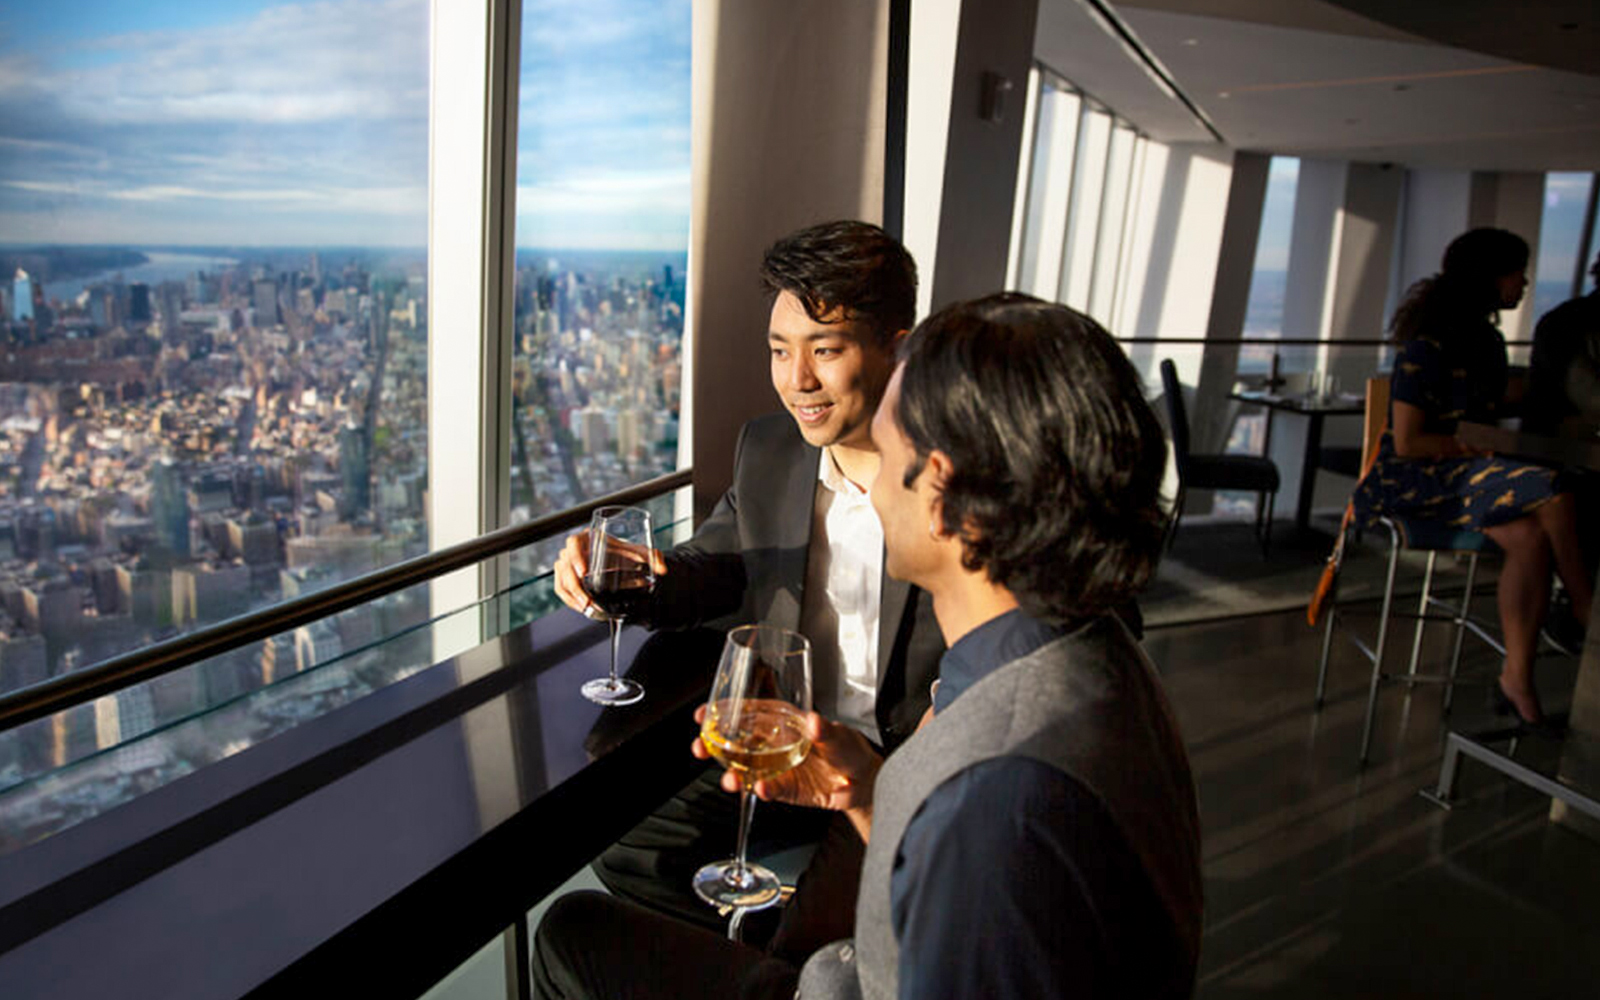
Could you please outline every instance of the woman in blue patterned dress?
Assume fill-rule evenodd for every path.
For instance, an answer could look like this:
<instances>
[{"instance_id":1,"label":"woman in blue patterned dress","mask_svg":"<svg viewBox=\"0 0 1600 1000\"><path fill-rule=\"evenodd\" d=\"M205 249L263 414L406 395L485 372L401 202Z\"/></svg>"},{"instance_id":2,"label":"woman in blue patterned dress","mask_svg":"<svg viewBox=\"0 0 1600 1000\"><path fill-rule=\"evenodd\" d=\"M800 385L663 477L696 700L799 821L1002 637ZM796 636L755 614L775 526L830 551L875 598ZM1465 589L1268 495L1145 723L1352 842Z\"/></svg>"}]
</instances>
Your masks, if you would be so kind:
<instances>
[{"instance_id":1,"label":"woman in blue patterned dress","mask_svg":"<svg viewBox=\"0 0 1600 1000\"><path fill-rule=\"evenodd\" d=\"M1434 520L1487 534L1505 553L1496 597L1507 651L1495 694L1496 708L1534 726L1545 722L1531 673L1539 630L1550 599L1552 566L1561 576L1582 622L1588 619L1593 584L1585 571L1577 540L1575 502L1550 469L1505 459L1467 446L1454 435L1460 421L1493 423L1501 417L1510 389L1505 342L1493 320L1499 309L1517 305L1527 284L1528 246L1520 237L1500 229L1475 229L1455 239L1446 250L1441 272L1412 286L1390 325L1399 349L1391 381L1390 428L1383 436L1376 464L1355 492L1356 511L1369 520L1386 513Z\"/></svg>"}]
</instances>

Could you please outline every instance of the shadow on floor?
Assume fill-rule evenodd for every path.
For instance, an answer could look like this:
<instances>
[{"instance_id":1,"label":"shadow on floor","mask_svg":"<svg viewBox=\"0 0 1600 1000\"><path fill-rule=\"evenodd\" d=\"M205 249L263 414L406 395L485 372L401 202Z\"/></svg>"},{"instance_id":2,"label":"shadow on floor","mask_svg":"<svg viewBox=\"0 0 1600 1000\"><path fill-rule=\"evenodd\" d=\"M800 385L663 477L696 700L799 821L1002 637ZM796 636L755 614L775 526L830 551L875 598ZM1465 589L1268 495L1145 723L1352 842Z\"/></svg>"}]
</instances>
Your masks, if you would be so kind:
<instances>
[{"instance_id":1,"label":"shadow on floor","mask_svg":"<svg viewBox=\"0 0 1600 1000\"><path fill-rule=\"evenodd\" d=\"M1275 523L1272 546L1265 558L1255 541L1251 524L1230 519L1186 518L1173 547L1164 555L1155 578L1140 599L1147 625L1163 626L1306 607L1333 546L1337 522L1330 517L1318 517L1308 531L1297 533L1290 522ZM1368 532L1347 550L1339 582L1341 600L1381 597L1387 564L1387 538L1381 530ZM1426 555L1406 552L1397 582L1397 593L1418 594ZM1459 590L1466 567L1447 555L1439 560L1438 587ZM1489 557L1480 568L1477 587L1491 588L1498 562Z\"/></svg>"}]
</instances>

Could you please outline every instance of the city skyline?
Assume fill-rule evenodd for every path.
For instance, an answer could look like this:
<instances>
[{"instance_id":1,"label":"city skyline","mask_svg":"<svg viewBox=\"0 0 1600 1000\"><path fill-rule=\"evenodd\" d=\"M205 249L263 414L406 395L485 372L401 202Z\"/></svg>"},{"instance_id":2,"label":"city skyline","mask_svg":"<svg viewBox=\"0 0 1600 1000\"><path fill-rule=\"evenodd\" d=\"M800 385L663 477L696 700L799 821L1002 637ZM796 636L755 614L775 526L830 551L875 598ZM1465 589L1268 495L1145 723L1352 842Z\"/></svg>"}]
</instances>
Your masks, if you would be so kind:
<instances>
[{"instance_id":1,"label":"city skyline","mask_svg":"<svg viewBox=\"0 0 1600 1000\"><path fill-rule=\"evenodd\" d=\"M66 301L53 294L26 317L0 319L0 527L0 693L16 690L134 648L427 551L427 288L424 280L347 255L268 250L214 266L159 262L173 271L147 282L116 277L72 282L84 290ZM0 850L61 829L139 789L169 780L429 663L427 636L373 648L378 637L408 633L428 615L426 599L396 595L93 702L93 706L0 734L0 795L12 795L9 823L0 824ZM568 507L676 466L683 298L681 251L574 251L518 255L511 468L514 522ZM132 744L140 737L332 662L334 671L230 710L226 743L184 738ZM36 795L28 778L90 757L98 761L72 773L85 789L62 811L51 794ZM534 580L550 563L547 544L512 554L514 576ZM14 278L0 289L0 301L31 301L32 278ZM536 586L517 594L525 615L544 605Z\"/></svg>"}]
</instances>

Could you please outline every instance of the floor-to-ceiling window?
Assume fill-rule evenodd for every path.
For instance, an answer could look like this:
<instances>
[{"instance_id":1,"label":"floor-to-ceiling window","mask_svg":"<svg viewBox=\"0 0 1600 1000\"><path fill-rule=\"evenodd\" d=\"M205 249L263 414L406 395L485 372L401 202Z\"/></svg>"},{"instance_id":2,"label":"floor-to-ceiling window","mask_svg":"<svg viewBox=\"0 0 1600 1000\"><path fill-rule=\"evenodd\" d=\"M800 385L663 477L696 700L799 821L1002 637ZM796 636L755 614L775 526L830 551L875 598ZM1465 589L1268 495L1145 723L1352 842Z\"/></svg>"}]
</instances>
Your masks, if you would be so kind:
<instances>
[{"instance_id":1,"label":"floor-to-ceiling window","mask_svg":"<svg viewBox=\"0 0 1600 1000\"><path fill-rule=\"evenodd\" d=\"M63 1L47 5L4 2L0 54L0 270L7 280L0 353L0 691L12 690L400 559L426 549L428 0L338 0L314 5L261 2L176 3ZM408 616L401 599L301 635L284 636L0 737L0 783L48 763L60 763L260 686L365 638L383 615ZM196 762L166 759L143 764L186 768Z\"/></svg>"},{"instance_id":2,"label":"floor-to-ceiling window","mask_svg":"<svg viewBox=\"0 0 1600 1000\"><path fill-rule=\"evenodd\" d=\"M688 214L689 2L354 0L185 4L73 0L45 7L0 0L0 340L0 694L350 577L441 545L429 448L472 451L429 424L441 406L514 414L506 456L478 455L477 476L503 481L513 522L562 509L676 467ZM0 735L0 791L98 750L97 789L152 787L434 662L440 649L417 624L453 610L422 586ZM464 254L429 254L456 219L438 215L441 149L429 147L440 118L483 119L483 109L440 94L439 25L508 18L519 10L520 73L505 80L490 59L488 91L520 96L512 156L469 150L468 174L488 190L487 211L514 204L516 255L499 262L481 241ZM500 269L516 291L502 331L438 312L443 276ZM509 401L430 370L430 314L453 350L500 342ZM22 807L5 809L0 838L42 836L58 803L44 786ZM223 704L200 724L132 748L137 736ZM522 578L542 567L547 553L517 553L512 564ZM311 684L296 675L333 660Z\"/></svg>"},{"instance_id":3,"label":"floor-to-ceiling window","mask_svg":"<svg viewBox=\"0 0 1600 1000\"><path fill-rule=\"evenodd\" d=\"M1276 156L1271 158L1248 297L1243 336L1247 338L1276 338L1282 335L1287 270L1299 168L1299 158ZM1240 371L1266 371L1268 354L1241 350Z\"/></svg>"},{"instance_id":4,"label":"floor-to-ceiling window","mask_svg":"<svg viewBox=\"0 0 1600 1000\"><path fill-rule=\"evenodd\" d=\"M523 14L517 148L515 291L510 473L511 519L515 523L574 505L677 468L690 192L690 0L525 0ZM539 569L550 554L542 550L522 552L520 574Z\"/></svg>"},{"instance_id":5,"label":"floor-to-ceiling window","mask_svg":"<svg viewBox=\"0 0 1600 1000\"><path fill-rule=\"evenodd\" d=\"M1279 339L1282 335L1289 250L1299 169L1299 158L1276 156L1270 162L1242 335L1246 339ZM1241 417L1234 422L1225 448L1229 453L1260 454L1264 451L1267 422L1266 414L1258 412ZM1271 344L1247 344L1239 348L1238 371L1241 376L1262 376L1272 371L1276 348ZM1238 502L1253 501L1254 496L1233 498Z\"/></svg>"},{"instance_id":6,"label":"floor-to-ceiling window","mask_svg":"<svg viewBox=\"0 0 1600 1000\"><path fill-rule=\"evenodd\" d=\"M1533 315L1535 319L1587 287L1587 267L1594 260L1593 237L1591 232L1591 248L1581 247L1584 224L1596 175L1582 172L1553 172L1546 175L1539 243L1530 273ZM1574 289L1574 278L1582 271L1584 276Z\"/></svg>"},{"instance_id":7,"label":"floor-to-ceiling window","mask_svg":"<svg viewBox=\"0 0 1600 1000\"><path fill-rule=\"evenodd\" d=\"M1115 326L1120 295L1126 290L1144 140L1130 124L1049 70L1037 65L1030 74L1030 100L1023 144L1025 168L1019 172L1014 236L1008 270L1010 287L1082 310L1108 326Z\"/></svg>"},{"instance_id":8,"label":"floor-to-ceiling window","mask_svg":"<svg viewBox=\"0 0 1600 1000\"><path fill-rule=\"evenodd\" d=\"M1030 163L1027 185L1019 187L1017 198L1024 203L1020 214L1022 233L1016 247L1012 288L1048 299L1055 299L1060 278L1063 245L1079 130L1082 97L1054 75L1037 68L1032 73L1034 108L1032 135L1024 136L1023 150Z\"/></svg>"}]
</instances>

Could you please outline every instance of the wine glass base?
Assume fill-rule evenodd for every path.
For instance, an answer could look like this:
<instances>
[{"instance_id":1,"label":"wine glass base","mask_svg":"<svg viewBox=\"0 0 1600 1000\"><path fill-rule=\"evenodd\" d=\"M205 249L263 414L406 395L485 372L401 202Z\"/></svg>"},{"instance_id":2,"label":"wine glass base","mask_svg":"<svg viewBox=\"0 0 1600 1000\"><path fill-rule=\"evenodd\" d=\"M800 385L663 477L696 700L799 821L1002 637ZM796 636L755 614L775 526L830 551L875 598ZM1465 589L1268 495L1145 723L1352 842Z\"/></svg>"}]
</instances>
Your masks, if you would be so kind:
<instances>
[{"instance_id":1,"label":"wine glass base","mask_svg":"<svg viewBox=\"0 0 1600 1000\"><path fill-rule=\"evenodd\" d=\"M747 863L743 866L743 878L738 877L738 866L734 858L704 866L695 873L692 884L697 895L711 905L733 907L746 910L758 910L772 906L780 899L781 882L775 873L759 865Z\"/></svg>"},{"instance_id":2,"label":"wine glass base","mask_svg":"<svg viewBox=\"0 0 1600 1000\"><path fill-rule=\"evenodd\" d=\"M625 678L612 679L608 678L598 678L584 683L581 688L582 695L590 701L607 706L619 706L631 704L641 700L644 694L644 689L639 683Z\"/></svg>"}]
</instances>

